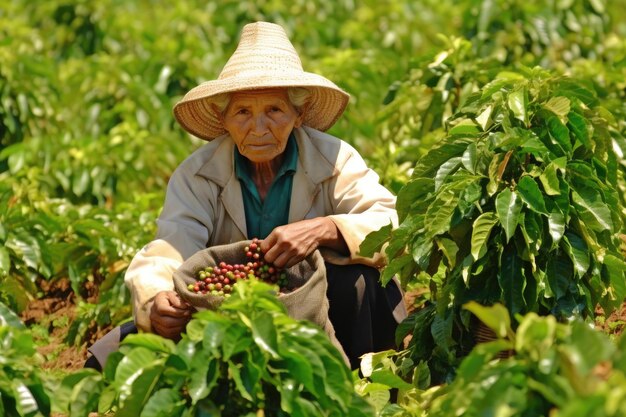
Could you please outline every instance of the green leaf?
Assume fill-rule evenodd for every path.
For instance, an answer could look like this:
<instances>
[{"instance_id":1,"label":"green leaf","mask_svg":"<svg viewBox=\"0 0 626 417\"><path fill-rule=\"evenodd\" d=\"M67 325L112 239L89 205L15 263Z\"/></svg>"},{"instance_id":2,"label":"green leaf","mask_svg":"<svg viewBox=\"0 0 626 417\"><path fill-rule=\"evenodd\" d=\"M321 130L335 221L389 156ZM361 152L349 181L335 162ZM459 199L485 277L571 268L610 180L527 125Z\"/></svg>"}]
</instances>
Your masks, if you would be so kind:
<instances>
[{"instance_id":1,"label":"green leaf","mask_svg":"<svg viewBox=\"0 0 626 417\"><path fill-rule=\"evenodd\" d=\"M26 265L34 270L38 270L42 259L40 241L35 236L22 231L16 236L10 236L6 242L6 246L14 251L19 258L23 260Z\"/></svg>"},{"instance_id":2,"label":"green leaf","mask_svg":"<svg viewBox=\"0 0 626 417\"><path fill-rule=\"evenodd\" d=\"M557 300L566 296L572 284L573 270L573 265L563 252L558 254L548 259L546 270L546 278L552 292L555 296Z\"/></svg>"},{"instance_id":3,"label":"green leaf","mask_svg":"<svg viewBox=\"0 0 626 417\"><path fill-rule=\"evenodd\" d=\"M369 352L362 355L361 359L360 368L360 372L364 378L369 378L375 370L388 367L389 364L392 360L393 355L396 353L394 350L383 350L385 351L373 352Z\"/></svg>"},{"instance_id":4,"label":"green leaf","mask_svg":"<svg viewBox=\"0 0 626 417\"><path fill-rule=\"evenodd\" d=\"M137 377L142 371L146 367L154 363L157 359L157 355L148 349L142 347L138 347L131 350L120 361L115 372L115 379L114 381L119 390L121 403L129 395L132 384Z\"/></svg>"},{"instance_id":5,"label":"green leaf","mask_svg":"<svg viewBox=\"0 0 626 417\"><path fill-rule=\"evenodd\" d=\"M591 229L600 232L606 230L614 232L613 224L609 207L603 202L600 193L596 190L586 187L572 190L572 201L583 221L591 227Z\"/></svg>"},{"instance_id":6,"label":"green leaf","mask_svg":"<svg viewBox=\"0 0 626 417\"><path fill-rule=\"evenodd\" d=\"M230 323L226 321L215 321L211 320L206 323L204 330L203 347L208 350L213 352L219 350L222 344L226 330Z\"/></svg>"},{"instance_id":7,"label":"green leaf","mask_svg":"<svg viewBox=\"0 0 626 417\"><path fill-rule=\"evenodd\" d=\"M591 328L586 324L577 320L572 323L571 328L571 337L569 343L561 345L561 350L569 360L565 363L571 363L573 372L580 378L586 378L599 363L609 360L615 351L615 347L606 335L598 331Z\"/></svg>"},{"instance_id":8,"label":"green leaf","mask_svg":"<svg viewBox=\"0 0 626 417\"><path fill-rule=\"evenodd\" d=\"M498 219L494 212L485 212L476 219L473 224L471 242L471 253L475 261L482 257L486 251L487 243L493 227L497 223Z\"/></svg>"},{"instance_id":9,"label":"green leaf","mask_svg":"<svg viewBox=\"0 0 626 417\"><path fill-rule=\"evenodd\" d=\"M570 140L569 131L567 127L555 116L550 113L545 113L546 117L546 121L551 138L552 137L565 153L570 153L572 150L572 145Z\"/></svg>"},{"instance_id":10,"label":"green leaf","mask_svg":"<svg viewBox=\"0 0 626 417\"><path fill-rule=\"evenodd\" d=\"M266 370L269 362L269 358L257 349L245 353L242 361L241 370L241 380L244 387L253 395L258 396L262 388L260 382L261 378L267 378L267 374Z\"/></svg>"},{"instance_id":11,"label":"green leaf","mask_svg":"<svg viewBox=\"0 0 626 417\"><path fill-rule=\"evenodd\" d=\"M542 243L543 229L541 221L540 215L534 212L527 212L521 225L523 233L527 247L532 251L530 252L536 253L540 250Z\"/></svg>"},{"instance_id":12,"label":"green leaf","mask_svg":"<svg viewBox=\"0 0 626 417\"><path fill-rule=\"evenodd\" d=\"M559 95L577 99L583 102L587 107L591 108L595 107L598 101L595 94L592 90L585 88L579 80L568 78L564 78L559 81L557 89Z\"/></svg>"},{"instance_id":13,"label":"green leaf","mask_svg":"<svg viewBox=\"0 0 626 417\"><path fill-rule=\"evenodd\" d=\"M306 346L299 343L297 338L293 338L289 335L285 335L280 347L286 346L284 356L290 359L288 363L288 369L293 370L292 376L300 375L302 378L300 381L311 393L317 397L322 395L324 388L320 383L321 379L325 374L320 367L323 367L323 363L316 352L311 352Z\"/></svg>"},{"instance_id":14,"label":"green leaf","mask_svg":"<svg viewBox=\"0 0 626 417\"><path fill-rule=\"evenodd\" d=\"M476 118L476 122L480 125L483 130L483 131L487 131L489 128L493 123L493 121L491 117L492 111L492 105L488 105Z\"/></svg>"},{"instance_id":15,"label":"green leaf","mask_svg":"<svg viewBox=\"0 0 626 417\"><path fill-rule=\"evenodd\" d=\"M70 399L69 404L70 417L81 417L89 415L90 412L97 410L99 399L104 383L100 375L92 375L80 380L73 388Z\"/></svg>"},{"instance_id":16,"label":"green leaf","mask_svg":"<svg viewBox=\"0 0 626 417\"><path fill-rule=\"evenodd\" d=\"M590 255L588 246L582 238L572 232L568 232L565 236L564 241L566 251L573 263L576 274L581 277L589 270L590 264Z\"/></svg>"},{"instance_id":17,"label":"green leaf","mask_svg":"<svg viewBox=\"0 0 626 417\"><path fill-rule=\"evenodd\" d=\"M110 411L113 407L115 403L116 397L117 396L116 389L114 385L108 385L101 391L99 400L98 401L98 413L105 414Z\"/></svg>"},{"instance_id":18,"label":"green leaf","mask_svg":"<svg viewBox=\"0 0 626 417\"><path fill-rule=\"evenodd\" d=\"M13 391L13 395L15 402L15 406L20 416L26 416L30 414L33 414L39 411L39 406L35 397L27 385L21 380L13 380L11 384Z\"/></svg>"},{"instance_id":19,"label":"green leaf","mask_svg":"<svg viewBox=\"0 0 626 417\"><path fill-rule=\"evenodd\" d=\"M372 372L370 377L373 382L383 384L391 388L396 388L408 390L414 387L405 381L397 375L388 369L378 369Z\"/></svg>"},{"instance_id":20,"label":"green leaf","mask_svg":"<svg viewBox=\"0 0 626 417\"><path fill-rule=\"evenodd\" d=\"M520 135L524 138L520 145L519 153L529 153L538 157L541 158L550 152L548 148L534 132L530 131L523 131L523 135Z\"/></svg>"},{"instance_id":21,"label":"green leaf","mask_svg":"<svg viewBox=\"0 0 626 417\"><path fill-rule=\"evenodd\" d=\"M540 359L536 356L542 356L543 353L553 346L555 341L555 337L557 326L556 320L554 316L539 317L536 313L528 313L522 320L517 330L515 341L515 348L517 352L535 355L535 359Z\"/></svg>"},{"instance_id":22,"label":"green leaf","mask_svg":"<svg viewBox=\"0 0 626 417\"><path fill-rule=\"evenodd\" d=\"M233 326L228 327L224 335L222 346L222 351L224 360L228 360L232 356L249 349L252 341L252 335L246 327L238 325L237 326L233 325Z\"/></svg>"},{"instance_id":23,"label":"green leaf","mask_svg":"<svg viewBox=\"0 0 626 417\"><path fill-rule=\"evenodd\" d=\"M565 222L565 218L562 213L558 212L551 212L548 216L548 220L549 232L551 236L553 243L552 247L556 247L556 246L563 236L566 226Z\"/></svg>"},{"instance_id":24,"label":"green leaf","mask_svg":"<svg viewBox=\"0 0 626 417\"><path fill-rule=\"evenodd\" d=\"M511 338L514 333L512 332L509 310L501 304L497 303L491 306L483 306L473 301L471 301L463 305L463 308L471 312L483 323L493 331L500 338Z\"/></svg>"},{"instance_id":25,"label":"green leaf","mask_svg":"<svg viewBox=\"0 0 626 417\"><path fill-rule=\"evenodd\" d=\"M313 371L312 366L308 359L308 357L297 349L288 344L284 348L281 343L281 354L286 362L286 369L288 370L288 374L298 381L299 381L311 392L315 393L315 386L313 380Z\"/></svg>"},{"instance_id":26,"label":"green leaf","mask_svg":"<svg viewBox=\"0 0 626 417\"><path fill-rule=\"evenodd\" d=\"M248 389L244 384L241 379L241 370L238 364L228 360L228 373L229 379L232 379L235 383L236 388L237 386L237 391L242 397L251 402L254 402L254 399Z\"/></svg>"},{"instance_id":27,"label":"green leaf","mask_svg":"<svg viewBox=\"0 0 626 417\"><path fill-rule=\"evenodd\" d=\"M145 404L153 394L153 391L159 380L164 370L163 360L157 360L137 371L132 377L128 379L120 390L120 408L115 417L135 417L139 415ZM127 395L122 396L123 392Z\"/></svg>"},{"instance_id":28,"label":"green leaf","mask_svg":"<svg viewBox=\"0 0 626 417\"><path fill-rule=\"evenodd\" d=\"M165 388L157 391L152 395L146 403L139 417L175 417L180 415L185 406L185 402L181 397L179 391L169 388Z\"/></svg>"},{"instance_id":29,"label":"green leaf","mask_svg":"<svg viewBox=\"0 0 626 417\"><path fill-rule=\"evenodd\" d=\"M404 254L400 256L391 260L382 272L380 280L382 285L386 285L393 277L401 272L405 267L413 262L413 256L410 254Z\"/></svg>"},{"instance_id":30,"label":"green leaf","mask_svg":"<svg viewBox=\"0 0 626 417\"><path fill-rule=\"evenodd\" d=\"M24 325L16 314L4 304L5 303L0 302L0 326L9 326L14 328L23 329Z\"/></svg>"},{"instance_id":31,"label":"green leaf","mask_svg":"<svg viewBox=\"0 0 626 417\"><path fill-rule=\"evenodd\" d=\"M322 409L320 409L320 405L313 402L312 401L302 397L296 397L293 404L294 408L293 416L308 417L317 417L323 415L324 413Z\"/></svg>"},{"instance_id":32,"label":"green leaf","mask_svg":"<svg viewBox=\"0 0 626 417\"><path fill-rule=\"evenodd\" d=\"M518 224L522 206L521 201L517 199L517 193L512 192L509 188L506 188L498 194L496 198L496 211L499 220L506 234L506 241L508 242L513 235Z\"/></svg>"},{"instance_id":33,"label":"green leaf","mask_svg":"<svg viewBox=\"0 0 626 417\"><path fill-rule=\"evenodd\" d=\"M437 198L429 207L426 216L429 220L427 224L428 232L428 237L433 237L448 231L452 215L456 207L459 198L451 192L442 192Z\"/></svg>"},{"instance_id":34,"label":"green leaf","mask_svg":"<svg viewBox=\"0 0 626 417\"><path fill-rule=\"evenodd\" d=\"M173 353L175 350L175 344L170 340L153 333L143 333L139 334L129 334L122 342L124 345L141 346L152 351L167 353Z\"/></svg>"},{"instance_id":35,"label":"green leaf","mask_svg":"<svg viewBox=\"0 0 626 417\"><path fill-rule=\"evenodd\" d=\"M422 177L425 178L430 178L434 177L435 172L439 169L440 165L452 158L461 156L466 149L469 142L460 141L453 143L446 143L441 146L433 148L425 155L420 158L413 171L412 177L413 179Z\"/></svg>"},{"instance_id":36,"label":"green leaf","mask_svg":"<svg viewBox=\"0 0 626 417\"><path fill-rule=\"evenodd\" d=\"M477 149L475 143L470 143L467 148L462 157L462 163L465 169L471 173L475 175L475 169L477 158Z\"/></svg>"},{"instance_id":37,"label":"green leaf","mask_svg":"<svg viewBox=\"0 0 626 417\"><path fill-rule=\"evenodd\" d=\"M557 174L557 165L551 162L543 171L539 178L547 195L560 195L560 189L559 180Z\"/></svg>"},{"instance_id":38,"label":"green leaf","mask_svg":"<svg viewBox=\"0 0 626 417\"><path fill-rule=\"evenodd\" d=\"M515 118L523 122L525 127L529 125L528 121L527 108L527 93L525 88L521 88L514 91L509 94L507 100L508 105L513 114Z\"/></svg>"},{"instance_id":39,"label":"green leaf","mask_svg":"<svg viewBox=\"0 0 626 417\"><path fill-rule=\"evenodd\" d=\"M9 252L7 248L3 246L1 247L0 248L0 276L5 276L9 274L11 267L11 260Z\"/></svg>"},{"instance_id":40,"label":"green leaf","mask_svg":"<svg viewBox=\"0 0 626 417\"><path fill-rule=\"evenodd\" d=\"M451 349L456 343L452 337L453 323L453 315L449 314L445 319L441 314L436 314L431 325L431 333L437 346L443 349L448 355Z\"/></svg>"},{"instance_id":41,"label":"green leaf","mask_svg":"<svg viewBox=\"0 0 626 417\"><path fill-rule=\"evenodd\" d=\"M550 98L547 102L543 104L543 107L547 109L556 115L562 120L564 120L570 112L570 101L568 98L561 96L555 96Z\"/></svg>"},{"instance_id":42,"label":"green leaf","mask_svg":"<svg viewBox=\"0 0 626 417\"><path fill-rule=\"evenodd\" d=\"M207 396L215 384L216 378L217 378L216 367L218 363L216 359L209 351L200 349L194 356L191 361L190 368L191 373L188 384L188 391L193 405Z\"/></svg>"},{"instance_id":43,"label":"green leaf","mask_svg":"<svg viewBox=\"0 0 626 417\"><path fill-rule=\"evenodd\" d=\"M381 251L384 244L389 240L391 236L392 224L390 223L387 225L382 227L376 231L371 232L367 235L365 239L361 244L359 248L359 255L365 257L373 257L375 253L377 253Z\"/></svg>"},{"instance_id":44,"label":"green leaf","mask_svg":"<svg viewBox=\"0 0 626 417\"><path fill-rule=\"evenodd\" d=\"M622 257L618 257L612 254L607 254L604 258L604 264L606 265L610 281L610 287L612 298L616 301L616 305L620 306L623 301L626 300L626 279L625 275L626 269L626 264Z\"/></svg>"},{"instance_id":45,"label":"green leaf","mask_svg":"<svg viewBox=\"0 0 626 417\"><path fill-rule=\"evenodd\" d=\"M452 239L444 238L437 238L436 243L438 247L442 252L446 258L448 264L451 269L455 267L456 263L456 257L459 249L456 243Z\"/></svg>"},{"instance_id":46,"label":"green leaf","mask_svg":"<svg viewBox=\"0 0 626 417\"><path fill-rule=\"evenodd\" d=\"M606 9L604 0L590 0L590 3L594 10L597 14L602 15L605 13Z\"/></svg>"},{"instance_id":47,"label":"green leaf","mask_svg":"<svg viewBox=\"0 0 626 417\"><path fill-rule=\"evenodd\" d=\"M79 175L75 175L73 179L72 188L72 192L77 196L82 196L86 191L88 187L90 182L90 178L89 173L86 169L82 169Z\"/></svg>"},{"instance_id":48,"label":"green leaf","mask_svg":"<svg viewBox=\"0 0 626 417\"><path fill-rule=\"evenodd\" d=\"M456 169L460 167L462 163L462 157L454 157L443 163L439 168L435 176L435 191L439 190L439 189L444 183L448 175L452 174Z\"/></svg>"},{"instance_id":49,"label":"green leaf","mask_svg":"<svg viewBox=\"0 0 626 417\"><path fill-rule=\"evenodd\" d=\"M396 209L398 212L399 221L403 222L410 213L413 206L421 207L427 199L426 197L430 192L434 191L434 180L431 178L414 178L403 187L402 187L398 193L396 205Z\"/></svg>"},{"instance_id":50,"label":"green leaf","mask_svg":"<svg viewBox=\"0 0 626 417\"><path fill-rule=\"evenodd\" d=\"M83 379L92 377L98 375L102 379L99 373L92 369L83 369L68 375L63 378L60 385L55 390L55 407L58 411L68 413L71 403L72 392L75 388Z\"/></svg>"},{"instance_id":51,"label":"green leaf","mask_svg":"<svg viewBox=\"0 0 626 417\"><path fill-rule=\"evenodd\" d=\"M485 370L486 364L494 358L500 352L512 349L511 342L505 339L497 339L492 341L479 343L472 350L462 361L458 369L455 381L480 378L480 374Z\"/></svg>"},{"instance_id":52,"label":"green leaf","mask_svg":"<svg viewBox=\"0 0 626 417\"><path fill-rule=\"evenodd\" d=\"M591 148L591 143L589 133L589 128L586 119L582 116L576 112L571 112L568 117L569 121L568 126L574 134L577 139L587 148Z\"/></svg>"},{"instance_id":53,"label":"green leaf","mask_svg":"<svg viewBox=\"0 0 626 417\"><path fill-rule=\"evenodd\" d=\"M516 191L529 208L536 212L544 214L548 214L542 192L533 178L525 174L518 182Z\"/></svg>"},{"instance_id":54,"label":"green leaf","mask_svg":"<svg viewBox=\"0 0 626 417\"><path fill-rule=\"evenodd\" d=\"M477 135L480 131L475 123L471 120L463 119L462 121L454 126L448 131L448 135L453 136L468 136L472 137Z\"/></svg>"},{"instance_id":55,"label":"green leaf","mask_svg":"<svg viewBox=\"0 0 626 417\"><path fill-rule=\"evenodd\" d=\"M269 353L272 357L279 358L278 349L277 333L272 316L269 312L262 312L251 320L251 327L255 343L263 350Z\"/></svg>"},{"instance_id":56,"label":"green leaf","mask_svg":"<svg viewBox=\"0 0 626 417\"><path fill-rule=\"evenodd\" d=\"M503 248L503 252L500 258L500 267L498 271L498 282L501 289L504 303L512 314L516 314L524 311L526 306L526 302L524 298L524 290L526 287L526 279L523 268L523 262L517 254L517 248L512 243Z\"/></svg>"}]
</instances>

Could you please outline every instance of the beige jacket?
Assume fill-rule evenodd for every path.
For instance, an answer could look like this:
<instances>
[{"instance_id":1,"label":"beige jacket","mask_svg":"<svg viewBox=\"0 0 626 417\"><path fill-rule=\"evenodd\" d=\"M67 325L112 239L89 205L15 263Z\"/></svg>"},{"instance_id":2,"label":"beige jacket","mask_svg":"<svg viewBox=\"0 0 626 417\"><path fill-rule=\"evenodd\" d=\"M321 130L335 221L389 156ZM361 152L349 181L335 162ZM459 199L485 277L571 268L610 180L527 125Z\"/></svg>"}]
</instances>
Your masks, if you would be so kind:
<instances>
[{"instance_id":1,"label":"beige jacket","mask_svg":"<svg viewBox=\"0 0 626 417\"><path fill-rule=\"evenodd\" d=\"M240 184L234 172L233 157L234 143L228 135L223 135L204 145L187 158L174 172L169 182L164 206L159 219L156 239L148 244L135 255L125 275L125 282L131 291L136 325L142 330L151 331L149 312L156 292L173 289L172 273L186 259L199 250L208 247L247 239L244 208ZM358 256L359 246L367 234L391 223L396 226L395 197L380 184L377 174L370 170L353 147L337 138L308 127L295 130L299 153L297 169L293 178L289 222L324 216L330 217L343 235L349 249L349 256L342 256L330 250L322 250L325 260L337 264L361 263L381 267L384 259L378 255L372 259Z\"/></svg>"}]
</instances>

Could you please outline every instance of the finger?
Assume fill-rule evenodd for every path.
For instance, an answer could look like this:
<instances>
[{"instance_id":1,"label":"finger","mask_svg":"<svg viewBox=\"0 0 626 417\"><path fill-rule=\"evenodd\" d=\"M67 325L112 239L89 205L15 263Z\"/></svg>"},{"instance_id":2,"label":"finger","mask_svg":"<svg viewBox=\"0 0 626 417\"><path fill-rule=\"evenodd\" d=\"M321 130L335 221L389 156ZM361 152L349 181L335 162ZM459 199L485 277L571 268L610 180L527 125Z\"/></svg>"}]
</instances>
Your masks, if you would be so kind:
<instances>
[{"instance_id":1,"label":"finger","mask_svg":"<svg viewBox=\"0 0 626 417\"><path fill-rule=\"evenodd\" d=\"M190 315L190 311L188 309L184 309L176 308L171 305L168 296L157 296L151 309L156 315L161 316L168 316L177 318L180 317L185 317Z\"/></svg>"},{"instance_id":2,"label":"finger","mask_svg":"<svg viewBox=\"0 0 626 417\"><path fill-rule=\"evenodd\" d=\"M184 327L178 328L169 328L156 325L157 326L153 326L153 328L154 332L164 337L175 340L179 339L181 334L184 331Z\"/></svg>"},{"instance_id":3,"label":"finger","mask_svg":"<svg viewBox=\"0 0 626 417\"><path fill-rule=\"evenodd\" d=\"M171 306L178 309L185 310L189 310L191 307L188 303L181 298L178 293L174 292L167 292L167 297Z\"/></svg>"},{"instance_id":4,"label":"finger","mask_svg":"<svg viewBox=\"0 0 626 417\"><path fill-rule=\"evenodd\" d=\"M262 241L260 247L263 254L263 259L267 262L273 263L274 259L276 258L279 253L277 245L277 240L276 236L273 231L267 238Z\"/></svg>"},{"instance_id":5,"label":"finger","mask_svg":"<svg viewBox=\"0 0 626 417\"><path fill-rule=\"evenodd\" d=\"M187 324L188 320L184 318L178 318L167 316L156 316L152 317L153 321L160 329L178 329L183 328Z\"/></svg>"},{"instance_id":6,"label":"finger","mask_svg":"<svg viewBox=\"0 0 626 417\"><path fill-rule=\"evenodd\" d=\"M260 241L260 247L262 252L264 253L268 251L276 244L277 240L277 236L275 232L275 228L266 238Z\"/></svg>"},{"instance_id":7,"label":"finger","mask_svg":"<svg viewBox=\"0 0 626 417\"><path fill-rule=\"evenodd\" d=\"M153 329L159 334L163 336L170 336L178 334L182 332L185 328L189 320L183 319L178 318L178 319L165 316L158 316L154 317L151 317Z\"/></svg>"},{"instance_id":8,"label":"finger","mask_svg":"<svg viewBox=\"0 0 626 417\"><path fill-rule=\"evenodd\" d=\"M290 252L283 252L277 257L273 263L276 267L281 268L288 268L296 264L301 261L304 257L296 253Z\"/></svg>"}]
</instances>

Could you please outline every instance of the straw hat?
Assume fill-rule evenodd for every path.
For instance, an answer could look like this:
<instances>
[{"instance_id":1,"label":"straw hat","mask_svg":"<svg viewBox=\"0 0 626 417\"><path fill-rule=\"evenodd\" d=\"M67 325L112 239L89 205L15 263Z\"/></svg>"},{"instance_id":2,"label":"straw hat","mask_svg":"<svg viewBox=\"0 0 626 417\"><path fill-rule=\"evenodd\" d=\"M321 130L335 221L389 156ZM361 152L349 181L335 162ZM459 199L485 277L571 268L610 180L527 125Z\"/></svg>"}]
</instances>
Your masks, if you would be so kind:
<instances>
[{"instance_id":1,"label":"straw hat","mask_svg":"<svg viewBox=\"0 0 626 417\"><path fill-rule=\"evenodd\" d=\"M189 91L174 107L174 116L186 131L202 139L210 140L227 132L210 105L212 97L219 94L245 90L281 87L305 87L311 91L309 105L302 124L324 131L331 127L342 114L349 100L349 95L325 77L303 71L301 60L282 27L269 22L257 22L245 25L237 49L224 67L217 80L207 81Z\"/></svg>"}]
</instances>

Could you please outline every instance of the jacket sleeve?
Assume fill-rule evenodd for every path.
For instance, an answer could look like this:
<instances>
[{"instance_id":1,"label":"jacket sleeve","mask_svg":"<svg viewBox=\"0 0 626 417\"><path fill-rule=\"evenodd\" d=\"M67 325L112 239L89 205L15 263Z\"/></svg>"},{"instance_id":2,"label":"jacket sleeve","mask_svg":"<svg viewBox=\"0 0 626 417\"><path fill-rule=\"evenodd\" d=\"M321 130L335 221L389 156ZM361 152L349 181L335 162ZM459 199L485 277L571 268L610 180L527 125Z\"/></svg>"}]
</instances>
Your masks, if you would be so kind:
<instances>
[{"instance_id":1,"label":"jacket sleeve","mask_svg":"<svg viewBox=\"0 0 626 417\"><path fill-rule=\"evenodd\" d=\"M215 201L217 197L210 194L216 193L213 187L207 186L206 180L192 174L187 170L179 167L172 176L168 184L164 206L157 222L158 228L156 239L149 243L135 255L125 275L125 282L131 293L136 326L145 331L151 331L149 315L155 295L161 291L173 290L173 272L181 265L183 261L197 251L205 248L213 229L213 207L211 203ZM199 190L204 190L201 195Z\"/></svg>"},{"instance_id":2,"label":"jacket sleeve","mask_svg":"<svg viewBox=\"0 0 626 417\"><path fill-rule=\"evenodd\" d=\"M396 197L380 183L379 177L373 170L369 169L360 155L351 146L345 144L341 145L347 149L347 156L337 168L340 173L331 180L330 189L334 213L329 216L337 226L344 238L349 250L349 257L339 257L335 254L325 253L329 261L339 264L360 263L380 268L385 262L383 254L378 254L371 258L366 258L359 255L359 246L370 232L376 231L391 223L393 227L397 226L398 220L395 208Z\"/></svg>"}]
</instances>

